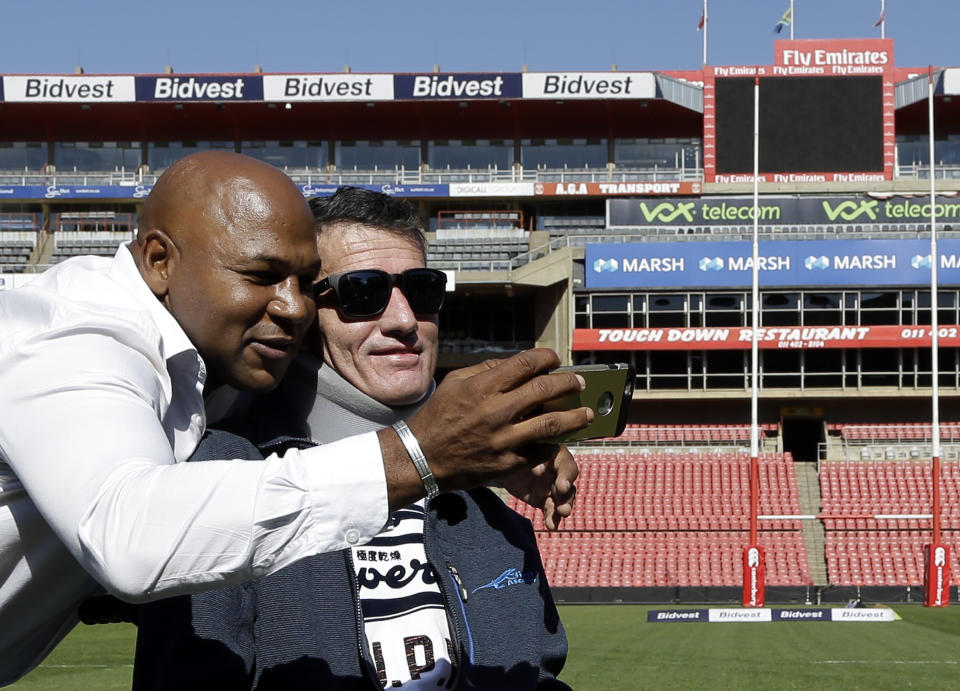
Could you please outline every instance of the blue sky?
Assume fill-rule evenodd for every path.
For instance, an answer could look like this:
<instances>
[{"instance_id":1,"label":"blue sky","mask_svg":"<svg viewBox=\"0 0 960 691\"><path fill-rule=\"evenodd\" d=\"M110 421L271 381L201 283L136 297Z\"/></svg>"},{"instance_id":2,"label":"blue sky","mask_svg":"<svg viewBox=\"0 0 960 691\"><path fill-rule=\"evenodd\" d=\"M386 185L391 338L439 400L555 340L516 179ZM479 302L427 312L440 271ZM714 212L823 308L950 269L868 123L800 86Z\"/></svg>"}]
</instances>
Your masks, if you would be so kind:
<instances>
[{"instance_id":1,"label":"blue sky","mask_svg":"<svg viewBox=\"0 0 960 691\"><path fill-rule=\"evenodd\" d=\"M176 72L249 72L259 63L265 71L340 72L348 63L355 72L429 71L435 63L444 71L519 71L524 63L532 70L606 70L615 62L621 70L697 69L702 58L702 35L696 30L703 0L475 0L339 1L271 0L255 3L244 0L81 1L5 2L0 30L0 73L71 73L78 64L89 73L157 73L170 64ZM900 67L960 66L960 0L887 0L887 37L895 39L895 62ZM774 27L790 0L709 0L708 62L715 64L772 64ZM795 0L796 38L879 37L880 0Z\"/></svg>"}]
</instances>

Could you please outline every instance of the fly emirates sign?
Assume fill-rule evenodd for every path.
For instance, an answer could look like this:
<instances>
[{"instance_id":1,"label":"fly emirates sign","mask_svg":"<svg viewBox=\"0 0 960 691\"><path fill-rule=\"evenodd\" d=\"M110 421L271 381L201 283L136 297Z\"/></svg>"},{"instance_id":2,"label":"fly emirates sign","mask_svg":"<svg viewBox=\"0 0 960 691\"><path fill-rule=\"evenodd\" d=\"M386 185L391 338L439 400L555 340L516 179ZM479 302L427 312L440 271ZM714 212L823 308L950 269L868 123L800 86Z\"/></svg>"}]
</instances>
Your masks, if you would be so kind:
<instances>
[{"instance_id":1,"label":"fly emirates sign","mask_svg":"<svg viewBox=\"0 0 960 691\"><path fill-rule=\"evenodd\" d=\"M775 41L775 64L772 69L773 76L820 75L858 75L883 74L894 69L893 39L852 39L836 40L805 39Z\"/></svg>"}]
</instances>

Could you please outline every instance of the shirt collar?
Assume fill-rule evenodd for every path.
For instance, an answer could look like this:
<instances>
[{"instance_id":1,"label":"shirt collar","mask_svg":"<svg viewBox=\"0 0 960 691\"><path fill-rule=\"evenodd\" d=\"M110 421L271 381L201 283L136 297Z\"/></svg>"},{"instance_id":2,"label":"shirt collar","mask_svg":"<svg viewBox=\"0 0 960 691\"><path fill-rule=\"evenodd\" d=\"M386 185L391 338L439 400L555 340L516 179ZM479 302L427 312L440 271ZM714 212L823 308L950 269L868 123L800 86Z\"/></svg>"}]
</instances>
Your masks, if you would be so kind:
<instances>
[{"instance_id":1,"label":"shirt collar","mask_svg":"<svg viewBox=\"0 0 960 691\"><path fill-rule=\"evenodd\" d=\"M162 354L165 361L181 353L191 351L195 353L200 366L200 374L201 384L206 380L206 367L195 347L174 317L151 291L145 282L134 260L130 247L131 243L124 243L118 249L110 269L110 275L119 284L127 289L132 297L145 308L156 325L160 333L162 344Z\"/></svg>"}]
</instances>

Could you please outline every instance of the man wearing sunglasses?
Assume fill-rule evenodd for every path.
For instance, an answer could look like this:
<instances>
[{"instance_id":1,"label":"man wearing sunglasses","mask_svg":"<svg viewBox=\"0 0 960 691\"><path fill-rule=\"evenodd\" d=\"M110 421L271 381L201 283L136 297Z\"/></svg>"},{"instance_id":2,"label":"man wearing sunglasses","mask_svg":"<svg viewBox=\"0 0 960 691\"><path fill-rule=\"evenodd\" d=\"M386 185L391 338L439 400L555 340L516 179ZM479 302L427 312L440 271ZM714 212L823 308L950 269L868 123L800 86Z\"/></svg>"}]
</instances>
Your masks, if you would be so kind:
<instances>
[{"instance_id":1,"label":"man wearing sunglasses","mask_svg":"<svg viewBox=\"0 0 960 691\"><path fill-rule=\"evenodd\" d=\"M542 401L582 386L570 375L536 376L558 363L555 354L535 350L486 370L465 371L444 384L419 417L409 420L414 437L389 429L315 449L293 450L260 463L236 463L232 454L205 464L184 464L202 438L218 386L262 393L274 387L287 369L316 313L313 290L319 262L312 215L299 189L281 171L265 163L227 152L206 152L181 159L159 178L144 206L137 237L112 259L86 257L64 261L22 289L0 293L0 595L0 686L29 671L76 624L78 604L101 586L127 600L142 601L241 583L318 553L362 544L378 533L391 512L423 497L434 482L445 489L467 488L542 460L526 451L523 443L584 426L590 415L583 409L522 419Z\"/></svg>"},{"instance_id":2,"label":"man wearing sunglasses","mask_svg":"<svg viewBox=\"0 0 960 691\"><path fill-rule=\"evenodd\" d=\"M556 677L566 658L566 638L548 587L530 522L510 510L491 490L435 493L394 513L384 531L363 546L308 558L244 587L193 596L190 606L156 603L141 616L134 689L201 687L312 689L444 688L519 689L567 689ZM279 388L265 397L233 428L259 442L264 452L290 444L330 443L344 436L390 426L400 430L434 391L439 314L447 282L444 273L425 267L425 242L415 206L371 191L342 187L332 197L311 202L317 222L322 278L317 285L317 321L307 340L309 352L301 353ZM203 453L219 458L217 445L236 443L229 436L213 440ZM561 483L575 480L576 467L569 467Z\"/></svg>"}]
</instances>

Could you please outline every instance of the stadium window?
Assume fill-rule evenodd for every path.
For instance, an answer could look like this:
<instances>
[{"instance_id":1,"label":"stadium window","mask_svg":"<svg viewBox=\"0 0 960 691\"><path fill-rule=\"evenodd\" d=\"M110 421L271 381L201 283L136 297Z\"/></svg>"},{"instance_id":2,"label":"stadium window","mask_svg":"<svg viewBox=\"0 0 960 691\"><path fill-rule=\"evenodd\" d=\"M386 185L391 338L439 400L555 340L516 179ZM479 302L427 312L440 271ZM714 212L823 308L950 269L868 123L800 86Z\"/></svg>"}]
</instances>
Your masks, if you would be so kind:
<instances>
[{"instance_id":1,"label":"stadium window","mask_svg":"<svg viewBox=\"0 0 960 691\"><path fill-rule=\"evenodd\" d=\"M958 376L960 372L957 367L958 359L958 350L955 348L941 348L938 355L938 364L940 373L939 384L941 387L958 388Z\"/></svg>"},{"instance_id":2,"label":"stadium window","mask_svg":"<svg viewBox=\"0 0 960 691\"><path fill-rule=\"evenodd\" d=\"M149 142L147 149L147 162L153 171L160 171L168 167L181 158L194 153L204 151L218 150L235 151L235 144L231 141L184 141L180 142Z\"/></svg>"},{"instance_id":3,"label":"stadium window","mask_svg":"<svg viewBox=\"0 0 960 691\"><path fill-rule=\"evenodd\" d=\"M334 163L339 170L376 170L385 169L390 170L400 168L415 170L421 165L421 147L419 141L391 140L382 141L343 141L334 143Z\"/></svg>"},{"instance_id":4,"label":"stadium window","mask_svg":"<svg viewBox=\"0 0 960 691\"><path fill-rule=\"evenodd\" d=\"M512 167L514 160L514 148L511 140L433 140L428 143L428 163L430 168L435 170L450 169L460 170L471 169L485 170L490 168L507 169Z\"/></svg>"},{"instance_id":5,"label":"stadium window","mask_svg":"<svg viewBox=\"0 0 960 691\"><path fill-rule=\"evenodd\" d=\"M942 325L953 325L957 324L957 317L956 313L957 301L957 292L950 290L938 290L938 323Z\"/></svg>"},{"instance_id":6,"label":"stadium window","mask_svg":"<svg viewBox=\"0 0 960 691\"><path fill-rule=\"evenodd\" d=\"M804 325L840 325L842 321L842 314L840 310L841 293L804 293L803 298L803 311L802 316Z\"/></svg>"},{"instance_id":7,"label":"stadium window","mask_svg":"<svg viewBox=\"0 0 960 691\"><path fill-rule=\"evenodd\" d=\"M676 327L682 327L687 325L684 295L656 295L650 297L648 308L648 326L653 328Z\"/></svg>"},{"instance_id":8,"label":"stadium window","mask_svg":"<svg viewBox=\"0 0 960 691\"><path fill-rule=\"evenodd\" d=\"M617 168L662 168L673 169L698 167L700 159L701 140L697 138L655 138L616 138L614 142L614 162Z\"/></svg>"},{"instance_id":9,"label":"stadium window","mask_svg":"<svg viewBox=\"0 0 960 691\"><path fill-rule=\"evenodd\" d=\"M911 325L916 324L915 304L916 300L915 291L909 290L901 291L900 311L901 319L900 323L906 325Z\"/></svg>"},{"instance_id":10,"label":"stadium window","mask_svg":"<svg viewBox=\"0 0 960 691\"><path fill-rule=\"evenodd\" d=\"M522 167L529 169L562 169L605 168L608 160L606 143L601 139L523 139L520 147Z\"/></svg>"},{"instance_id":11,"label":"stadium window","mask_svg":"<svg viewBox=\"0 0 960 691\"><path fill-rule=\"evenodd\" d=\"M895 325L899 323L899 303L900 292L863 292L860 297L860 325Z\"/></svg>"},{"instance_id":12,"label":"stadium window","mask_svg":"<svg viewBox=\"0 0 960 691\"><path fill-rule=\"evenodd\" d=\"M325 169L329 160L328 146L325 141L241 141L241 153L263 161L283 170L296 169Z\"/></svg>"},{"instance_id":13,"label":"stadium window","mask_svg":"<svg viewBox=\"0 0 960 691\"><path fill-rule=\"evenodd\" d=\"M717 389L744 388L746 384L746 371L745 355L749 355L748 351L733 350L729 351L719 350L705 351L706 372L707 376L706 385L707 389Z\"/></svg>"},{"instance_id":14,"label":"stadium window","mask_svg":"<svg viewBox=\"0 0 960 691\"><path fill-rule=\"evenodd\" d=\"M804 382L804 387L840 387L842 383L842 375L843 353L840 349L808 349L802 351Z\"/></svg>"},{"instance_id":15,"label":"stadium window","mask_svg":"<svg viewBox=\"0 0 960 691\"><path fill-rule=\"evenodd\" d=\"M740 327L745 324L743 311L744 307L744 294L716 294L706 296L704 325L708 327Z\"/></svg>"},{"instance_id":16,"label":"stadium window","mask_svg":"<svg viewBox=\"0 0 960 691\"><path fill-rule=\"evenodd\" d=\"M783 387L798 388L802 386L801 375L801 350L762 350L760 354L762 375L761 380L761 388L768 388Z\"/></svg>"},{"instance_id":17,"label":"stadium window","mask_svg":"<svg viewBox=\"0 0 960 691\"><path fill-rule=\"evenodd\" d=\"M689 388L696 390L701 390L705 388L705 359L703 351L691 351L689 354L689 361L690 375Z\"/></svg>"},{"instance_id":18,"label":"stadium window","mask_svg":"<svg viewBox=\"0 0 960 691\"><path fill-rule=\"evenodd\" d=\"M761 297L761 326L799 326L801 321L799 294L793 293L763 293Z\"/></svg>"},{"instance_id":19,"label":"stadium window","mask_svg":"<svg viewBox=\"0 0 960 691\"><path fill-rule=\"evenodd\" d=\"M592 313L600 312L623 311L627 311L629 303L629 296L621 294L596 294L592 296Z\"/></svg>"},{"instance_id":20,"label":"stadium window","mask_svg":"<svg viewBox=\"0 0 960 691\"><path fill-rule=\"evenodd\" d=\"M107 171L136 170L141 164L142 149L139 142L55 142L54 147L54 163L59 171Z\"/></svg>"},{"instance_id":21,"label":"stadium window","mask_svg":"<svg viewBox=\"0 0 960 691\"><path fill-rule=\"evenodd\" d=\"M843 351L843 372L844 388L860 389L860 375L859 371L860 353L860 349L848 349Z\"/></svg>"},{"instance_id":22,"label":"stadium window","mask_svg":"<svg viewBox=\"0 0 960 691\"><path fill-rule=\"evenodd\" d=\"M689 389L688 376L688 353L684 351L650 351L650 387L656 389Z\"/></svg>"},{"instance_id":23,"label":"stadium window","mask_svg":"<svg viewBox=\"0 0 960 691\"><path fill-rule=\"evenodd\" d=\"M37 142L0 142L0 170L20 172L39 171L47 164L47 148L45 143Z\"/></svg>"},{"instance_id":24,"label":"stadium window","mask_svg":"<svg viewBox=\"0 0 960 691\"><path fill-rule=\"evenodd\" d=\"M863 385L869 387L878 386L897 387L899 379L899 361L897 349L861 349L860 354L860 362L861 380ZM929 372L929 365L925 371Z\"/></svg>"},{"instance_id":25,"label":"stadium window","mask_svg":"<svg viewBox=\"0 0 960 691\"><path fill-rule=\"evenodd\" d=\"M901 361L900 365L901 379L901 387L914 388L918 386L917 373L918 364L917 355L917 350L912 348L901 348L900 353Z\"/></svg>"}]
</instances>

